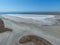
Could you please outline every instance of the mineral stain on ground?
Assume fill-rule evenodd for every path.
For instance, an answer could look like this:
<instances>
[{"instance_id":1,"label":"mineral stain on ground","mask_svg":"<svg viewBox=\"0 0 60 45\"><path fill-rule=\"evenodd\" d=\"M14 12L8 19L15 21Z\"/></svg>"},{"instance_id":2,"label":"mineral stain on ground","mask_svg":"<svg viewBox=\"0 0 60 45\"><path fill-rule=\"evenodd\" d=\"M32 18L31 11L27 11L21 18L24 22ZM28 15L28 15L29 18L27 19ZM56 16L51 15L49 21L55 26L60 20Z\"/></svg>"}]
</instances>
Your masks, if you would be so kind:
<instances>
[{"instance_id":1,"label":"mineral stain on ground","mask_svg":"<svg viewBox=\"0 0 60 45\"><path fill-rule=\"evenodd\" d=\"M12 32L12 29L9 29L4 27L4 23L2 19L0 19L0 33L7 32L8 31Z\"/></svg>"},{"instance_id":2,"label":"mineral stain on ground","mask_svg":"<svg viewBox=\"0 0 60 45\"><path fill-rule=\"evenodd\" d=\"M28 36L23 36L19 41L19 43L24 44L25 43L32 42L36 44L37 45L54 45L52 44L48 41L40 37L33 35L26 35Z\"/></svg>"}]
</instances>

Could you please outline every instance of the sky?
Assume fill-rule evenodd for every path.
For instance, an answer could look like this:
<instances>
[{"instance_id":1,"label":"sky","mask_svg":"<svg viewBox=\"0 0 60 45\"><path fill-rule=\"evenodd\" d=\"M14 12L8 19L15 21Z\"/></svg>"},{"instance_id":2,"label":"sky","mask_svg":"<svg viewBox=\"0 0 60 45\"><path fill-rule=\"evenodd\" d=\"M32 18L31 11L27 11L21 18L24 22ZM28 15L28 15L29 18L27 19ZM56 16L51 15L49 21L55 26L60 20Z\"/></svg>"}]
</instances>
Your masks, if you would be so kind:
<instances>
[{"instance_id":1,"label":"sky","mask_svg":"<svg viewBox=\"0 0 60 45\"><path fill-rule=\"evenodd\" d=\"M60 12L60 0L0 0L0 12L16 12L14 11L19 12L58 12L56 11Z\"/></svg>"}]
</instances>

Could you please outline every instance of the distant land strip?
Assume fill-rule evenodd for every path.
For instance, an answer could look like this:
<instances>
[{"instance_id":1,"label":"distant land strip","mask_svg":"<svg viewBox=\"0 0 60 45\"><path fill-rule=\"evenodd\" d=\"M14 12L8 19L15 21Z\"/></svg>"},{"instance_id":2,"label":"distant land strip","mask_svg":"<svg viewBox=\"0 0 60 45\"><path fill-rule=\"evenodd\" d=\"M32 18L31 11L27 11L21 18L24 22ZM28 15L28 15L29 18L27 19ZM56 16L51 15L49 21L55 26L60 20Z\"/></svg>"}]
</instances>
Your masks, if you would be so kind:
<instances>
[{"instance_id":1,"label":"distant land strip","mask_svg":"<svg viewBox=\"0 0 60 45\"><path fill-rule=\"evenodd\" d=\"M60 12L0 12L0 14L33 14L44 15L60 15Z\"/></svg>"}]
</instances>

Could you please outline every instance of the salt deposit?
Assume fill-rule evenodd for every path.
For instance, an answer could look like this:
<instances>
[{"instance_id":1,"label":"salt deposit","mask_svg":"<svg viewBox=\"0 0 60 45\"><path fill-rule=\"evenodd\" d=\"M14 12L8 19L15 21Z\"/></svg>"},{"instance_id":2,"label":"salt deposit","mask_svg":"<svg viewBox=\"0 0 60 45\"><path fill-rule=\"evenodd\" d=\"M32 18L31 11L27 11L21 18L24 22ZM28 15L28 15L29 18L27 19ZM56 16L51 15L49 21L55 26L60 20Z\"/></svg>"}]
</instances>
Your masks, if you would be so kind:
<instances>
[{"instance_id":1,"label":"salt deposit","mask_svg":"<svg viewBox=\"0 0 60 45\"><path fill-rule=\"evenodd\" d=\"M24 35L30 35L31 34L37 35L46 39L46 40L50 41L53 45L60 45L60 38L59 37L60 35L57 34L57 32L59 32L60 30L56 30L54 31L54 30L52 30L50 27L49 30L45 30L49 28L44 28L44 26L41 25L44 23L44 25L46 24L50 24L50 25L54 23L49 23L49 22L47 23L47 21L45 21L46 23L45 23L42 20L46 19L47 18L47 16L43 19L43 18L41 18L42 19L38 18L39 16L37 16L37 18L34 16L31 17L31 16L30 17L26 15L26 16L20 16L20 15L17 16L17 15L13 15L11 14L11 15L9 15L7 14L7 15L0 15L0 18L4 21L5 27L9 28L13 30L13 32L10 32L8 33L8 32L5 32L5 33L0 34L0 38L1 40L0 40L0 45L23 45L18 43L19 38ZM50 17L48 16L48 17L53 19L54 18L54 16L50 16ZM26 17L29 17L29 18L26 18ZM57 37L55 36L58 35ZM50 22L52 22L51 20ZM56 32L55 34L54 32ZM26 45L28 45L27 43ZM49 32L47 33L47 32ZM35 17L35 18L34 17ZM38 19L37 19L38 18ZM40 19L40 20L39 19ZM51 30L50 30L51 29ZM56 35L55 35L56 34Z\"/></svg>"}]
</instances>

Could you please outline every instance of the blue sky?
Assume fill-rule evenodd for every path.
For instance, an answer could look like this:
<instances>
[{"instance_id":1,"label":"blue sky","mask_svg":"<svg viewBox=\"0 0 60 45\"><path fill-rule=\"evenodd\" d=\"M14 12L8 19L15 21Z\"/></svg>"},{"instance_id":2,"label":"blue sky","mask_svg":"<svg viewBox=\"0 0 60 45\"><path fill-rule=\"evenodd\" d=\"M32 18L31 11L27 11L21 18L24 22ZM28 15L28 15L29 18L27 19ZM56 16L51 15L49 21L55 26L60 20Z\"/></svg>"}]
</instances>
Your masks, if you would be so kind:
<instances>
[{"instance_id":1,"label":"blue sky","mask_svg":"<svg viewBox=\"0 0 60 45\"><path fill-rule=\"evenodd\" d=\"M24 12L32 12L30 11L35 12L42 12L40 11L44 12L47 11L51 12L60 11L60 0L0 0L0 12L9 12L13 11Z\"/></svg>"}]
</instances>

